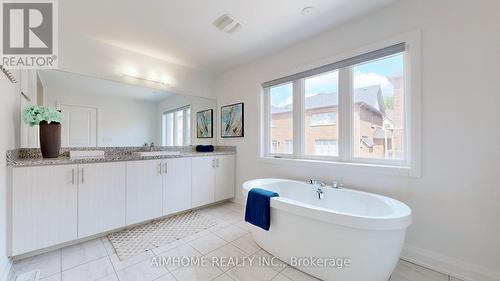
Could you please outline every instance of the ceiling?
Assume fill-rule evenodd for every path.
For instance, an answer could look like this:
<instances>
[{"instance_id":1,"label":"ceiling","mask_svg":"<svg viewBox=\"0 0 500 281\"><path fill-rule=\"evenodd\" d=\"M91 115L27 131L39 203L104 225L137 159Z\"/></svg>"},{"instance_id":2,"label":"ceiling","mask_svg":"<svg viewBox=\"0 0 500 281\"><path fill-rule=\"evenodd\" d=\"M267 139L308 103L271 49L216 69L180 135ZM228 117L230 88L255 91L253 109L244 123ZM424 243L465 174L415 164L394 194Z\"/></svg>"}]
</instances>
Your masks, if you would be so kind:
<instances>
[{"instance_id":1,"label":"ceiling","mask_svg":"<svg viewBox=\"0 0 500 281\"><path fill-rule=\"evenodd\" d=\"M135 86L130 84L122 83L101 79L55 70L40 70L38 73L44 87L47 91L53 91L75 95L83 95L106 96L118 98L124 98L137 99L146 101L157 102L175 94L146 87Z\"/></svg>"},{"instance_id":2,"label":"ceiling","mask_svg":"<svg viewBox=\"0 0 500 281\"><path fill-rule=\"evenodd\" d=\"M316 35L344 22L360 17L396 0L144 0L140 1L136 0L65 0L59 2L60 15L59 22L61 38L66 33L76 34L104 44L148 56L171 63L216 74L229 70L243 64L267 55ZM221 15L228 13L243 24L242 30L230 35L220 31L212 25L213 21ZM313 12L306 15L301 14L302 8L313 5Z\"/></svg>"}]
</instances>

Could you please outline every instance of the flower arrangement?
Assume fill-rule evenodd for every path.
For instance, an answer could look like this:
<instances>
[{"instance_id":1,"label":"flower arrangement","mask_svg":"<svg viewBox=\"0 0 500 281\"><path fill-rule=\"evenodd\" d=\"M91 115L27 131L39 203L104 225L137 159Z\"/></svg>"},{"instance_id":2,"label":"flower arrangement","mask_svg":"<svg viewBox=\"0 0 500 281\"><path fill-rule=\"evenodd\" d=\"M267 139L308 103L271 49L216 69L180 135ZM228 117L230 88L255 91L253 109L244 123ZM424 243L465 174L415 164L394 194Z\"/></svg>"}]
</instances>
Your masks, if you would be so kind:
<instances>
[{"instance_id":1,"label":"flower arrangement","mask_svg":"<svg viewBox=\"0 0 500 281\"><path fill-rule=\"evenodd\" d=\"M25 123L31 126L35 126L40 124L41 122L45 121L48 123L54 122L57 123L61 123L65 120L61 112L44 106L27 106L23 111L23 119Z\"/></svg>"}]
</instances>

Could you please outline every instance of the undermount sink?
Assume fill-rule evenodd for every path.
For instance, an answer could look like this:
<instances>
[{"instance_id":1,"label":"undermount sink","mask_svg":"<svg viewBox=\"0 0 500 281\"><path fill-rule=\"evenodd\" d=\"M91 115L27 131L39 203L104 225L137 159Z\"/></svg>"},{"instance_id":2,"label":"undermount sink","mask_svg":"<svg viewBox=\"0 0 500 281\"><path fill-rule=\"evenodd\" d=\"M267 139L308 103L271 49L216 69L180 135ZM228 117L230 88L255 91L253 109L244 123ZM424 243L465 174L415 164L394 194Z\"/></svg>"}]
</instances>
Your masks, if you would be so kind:
<instances>
[{"instance_id":1,"label":"undermount sink","mask_svg":"<svg viewBox=\"0 0 500 281\"><path fill-rule=\"evenodd\" d=\"M132 154L135 156L143 157L154 156L171 156L180 155L180 152L178 151L143 151L139 152L133 152Z\"/></svg>"}]
</instances>

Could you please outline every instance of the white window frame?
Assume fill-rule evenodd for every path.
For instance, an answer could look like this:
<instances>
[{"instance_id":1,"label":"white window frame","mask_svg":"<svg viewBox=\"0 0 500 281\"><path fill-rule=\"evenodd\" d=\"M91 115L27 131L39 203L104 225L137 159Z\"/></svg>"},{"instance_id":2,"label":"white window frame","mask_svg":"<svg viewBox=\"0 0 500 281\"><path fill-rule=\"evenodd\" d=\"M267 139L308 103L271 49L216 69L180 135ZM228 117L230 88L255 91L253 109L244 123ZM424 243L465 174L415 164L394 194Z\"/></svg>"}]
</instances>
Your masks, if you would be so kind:
<instances>
[{"instance_id":1,"label":"white window frame","mask_svg":"<svg viewBox=\"0 0 500 281\"><path fill-rule=\"evenodd\" d=\"M309 65L293 71L276 75L265 81L269 81L318 67L324 65L384 48L402 42L406 42L405 61L405 160L403 164L400 160L380 159L370 159L358 157L354 157L353 152L352 112L353 108L352 97L352 71L347 68L340 69L339 78L339 93L339 110L337 120L338 131L339 135L337 140L339 153L338 157L305 155L304 140L305 112L304 108L305 98L300 91L304 86L304 79L293 80L294 90L293 108L294 150L293 155L285 154L269 154L270 116L269 88L263 89L261 93L261 145L259 149L262 161L268 163L276 163L288 165L327 167L338 166L406 176L421 177L421 32L417 30L385 40Z\"/></svg>"},{"instance_id":2,"label":"white window frame","mask_svg":"<svg viewBox=\"0 0 500 281\"><path fill-rule=\"evenodd\" d=\"M167 143L166 131L167 131L166 125L164 120L166 119L165 116L172 113L173 115L173 133L174 133L172 146L187 146L191 144L191 130L190 126L191 118L191 108L190 105L188 105L181 107L163 112L162 117L162 146L168 146ZM176 113L182 111L183 113L183 129L182 144L176 144L177 125L176 118L177 120ZM188 113L187 115L188 110L190 113L188 117Z\"/></svg>"}]
</instances>

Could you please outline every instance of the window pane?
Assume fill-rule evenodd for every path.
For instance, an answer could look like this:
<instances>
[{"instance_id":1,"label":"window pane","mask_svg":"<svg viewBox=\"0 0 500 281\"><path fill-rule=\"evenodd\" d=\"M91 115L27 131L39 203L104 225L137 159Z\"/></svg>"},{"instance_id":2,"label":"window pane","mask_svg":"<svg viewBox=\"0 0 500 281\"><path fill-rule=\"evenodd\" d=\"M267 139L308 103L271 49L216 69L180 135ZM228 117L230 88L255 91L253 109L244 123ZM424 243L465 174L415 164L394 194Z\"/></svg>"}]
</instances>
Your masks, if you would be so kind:
<instances>
[{"instance_id":1,"label":"window pane","mask_svg":"<svg viewBox=\"0 0 500 281\"><path fill-rule=\"evenodd\" d=\"M176 112L175 113L175 121L176 125L175 140L175 144L176 146L180 146L183 145L183 127L184 129L183 122L184 124L183 115L183 111L181 110Z\"/></svg>"},{"instance_id":2,"label":"window pane","mask_svg":"<svg viewBox=\"0 0 500 281\"><path fill-rule=\"evenodd\" d=\"M191 112L190 108L187 108L185 111L185 117L184 121L185 125L185 132L184 145L190 145L191 137L191 117Z\"/></svg>"},{"instance_id":3,"label":"window pane","mask_svg":"<svg viewBox=\"0 0 500 281\"><path fill-rule=\"evenodd\" d=\"M169 114L164 114L165 126L164 140L164 144L167 146L171 146L173 145L174 137L174 132L173 113L167 113Z\"/></svg>"},{"instance_id":4,"label":"window pane","mask_svg":"<svg viewBox=\"0 0 500 281\"><path fill-rule=\"evenodd\" d=\"M387 159L404 160L405 123L404 100L404 58L403 54L396 55L361 64L353 67L354 83L353 104L353 141L354 157Z\"/></svg>"},{"instance_id":5,"label":"window pane","mask_svg":"<svg viewBox=\"0 0 500 281\"><path fill-rule=\"evenodd\" d=\"M293 153L293 84L291 83L286 84L270 88L270 112L271 116L270 121L270 137L271 143L269 144L270 153L289 154Z\"/></svg>"},{"instance_id":6,"label":"window pane","mask_svg":"<svg viewBox=\"0 0 500 281\"><path fill-rule=\"evenodd\" d=\"M305 154L309 155L328 156L338 156L338 150L337 146L338 132L337 122L338 110L338 71L333 71L305 79ZM323 142L328 142L328 145L323 144Z\"/></svg>"}]
</instances>

